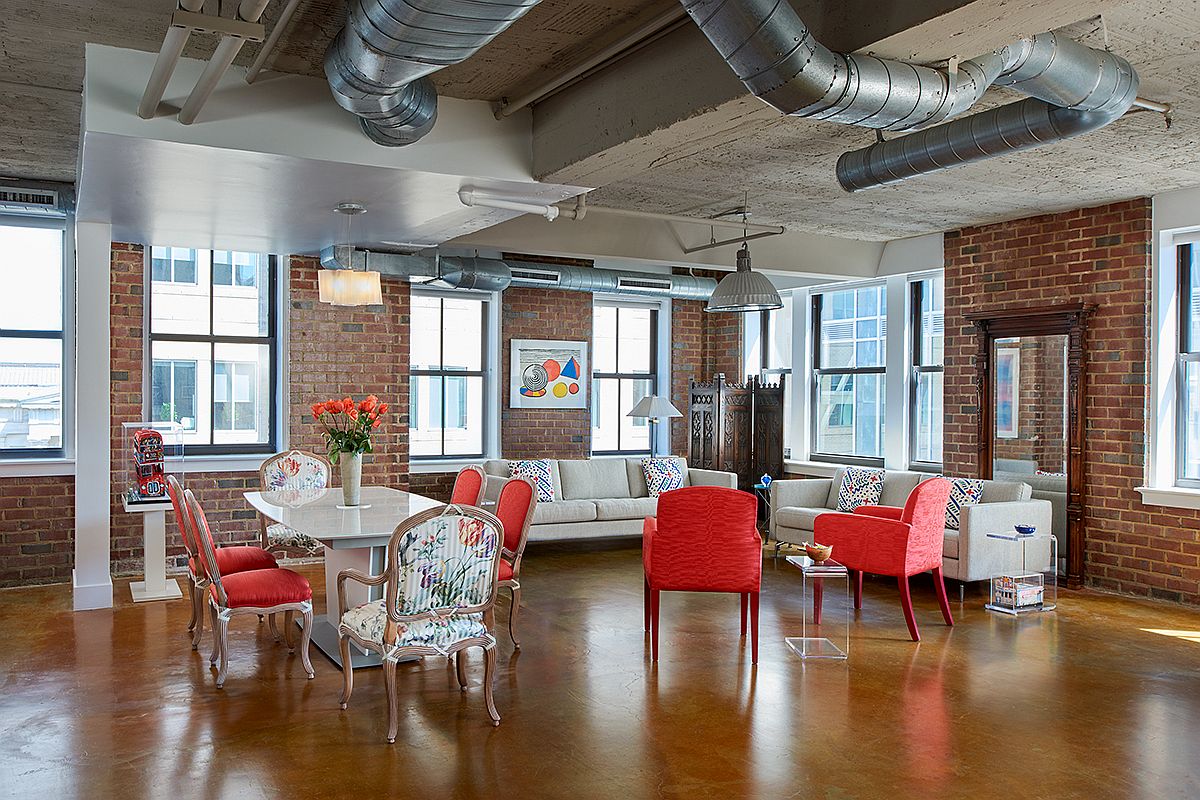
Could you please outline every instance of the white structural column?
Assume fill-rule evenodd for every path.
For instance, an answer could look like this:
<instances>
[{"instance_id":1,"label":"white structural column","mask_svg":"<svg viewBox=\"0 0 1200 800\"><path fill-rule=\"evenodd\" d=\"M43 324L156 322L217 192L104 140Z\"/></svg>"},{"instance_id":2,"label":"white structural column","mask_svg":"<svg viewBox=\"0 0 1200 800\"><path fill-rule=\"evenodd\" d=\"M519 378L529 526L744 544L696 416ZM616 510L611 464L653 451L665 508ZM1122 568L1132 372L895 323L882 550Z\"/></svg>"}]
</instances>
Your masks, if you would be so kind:
<instances>
[{"instance_id":1,"label":"white structural column","mask_svg":"<svg viewBox=\"0 0 1200 800\"><path fill-rule=\"evenodd\" d=\"M886 278L887 332L885 355L886 380L885 387L885 401L884 468L894 470L908 469L908 435L910 404L909 399L911 372L911 338L913 334L908 323L910 316L910 285L907 275L893 275Z\"/></svg>"},{"instance_id":2,"label":"white structural column","mask_svg":"<svg viewBox=\"0 0 1200 800\"><path fill-rule=\"evenodd\" d=\"M73 585L73 604L76 611L112 607L113 599L110 566L111 425L110 400L110 278L111 224L78 222L76 226L76 393L87 401L75 403L76 418L75 525Z\"/></svg>"}]
</instances>

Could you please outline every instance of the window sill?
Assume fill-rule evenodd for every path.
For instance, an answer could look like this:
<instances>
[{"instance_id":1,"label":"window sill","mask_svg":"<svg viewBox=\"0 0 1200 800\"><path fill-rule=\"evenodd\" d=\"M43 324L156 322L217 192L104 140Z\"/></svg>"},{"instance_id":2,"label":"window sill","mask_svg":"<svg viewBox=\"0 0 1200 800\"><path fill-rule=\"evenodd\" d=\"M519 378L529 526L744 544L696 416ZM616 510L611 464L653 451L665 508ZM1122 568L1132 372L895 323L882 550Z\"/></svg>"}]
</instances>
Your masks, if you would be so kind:
<instances>
[{"instance_id":1,"label":"window sill","mask_svg":"<svg viewBox=\"0 0 1200 800\"><path fill-rule=\"evenodd\" d=\"M186 456L186 451L183 459L168 458L165 465L167 473L182 473L235 472L257 472L265 461L274 454L267 454Z\"/></svg>"},{"instance_id":2,"label":"window sill","mask_svg":"<svg viewBox=\"0 0 1200 800\"><path fill-rule=\"evenodd\" d=\"M784 464L785 472L807 476L818 477L827 477L832 478L834 474L840 467L839 465L827 462L821 462L790 460L785 460Z\"/></svg>"},{"instance_id":3,"label":"window sill","mask_svg":"<svg viewBox=\"0 0 1200 800\"><path fill-rule=\"evenodd\" d=\"M73 476L75 472L75 460L68 458L33 458L29 459L20 459L0 460L0 478L17 477L60 476Z\"/></svg>"},{"instance_id":4,"label":"window sill","mask_svg":"<svg viewBox=\"0 0 1200 800\"><path fill-rule=\"evenodd\" d=\"M482 466L483 462L490 460L490 455L476 458L458 459L444 459L410 461L409 470L410 474L433 474L457 472L464 467L472 465Z\"/></svg>"},{"instance_id":5,"label":"window sill","mask_svg":"<svg viewBox=\"0 0 1200 800\"><path fill-rule=\"evenodd\" d=\"M1200 509L1200 489L1191 489L1176 487L1143 487L1135 488L1141 495L1143 505L1163 506L1177 508Z\"/></svg>"}]
</instances>

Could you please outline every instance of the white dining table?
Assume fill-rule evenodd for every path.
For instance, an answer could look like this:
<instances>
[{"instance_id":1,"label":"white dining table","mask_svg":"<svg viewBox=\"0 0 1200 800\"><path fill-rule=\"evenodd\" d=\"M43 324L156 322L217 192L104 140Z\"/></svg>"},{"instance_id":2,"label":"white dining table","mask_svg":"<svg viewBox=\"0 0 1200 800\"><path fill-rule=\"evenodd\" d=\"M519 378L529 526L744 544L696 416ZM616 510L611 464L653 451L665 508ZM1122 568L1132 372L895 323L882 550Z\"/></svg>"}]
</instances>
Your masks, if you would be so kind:
<instances>
[{"instance_id":1,"label":"white dining table","mask_svg":"<svg viewBox=\"0 0 1200 800\"><path fill-rule=\"evenodd\" d=\"M315 619L311 639L313 644L340 667L344 667L339 650L337 576L341 570L351 568L373 575L380 574L384 566L387 543L396 527L410 516L444 504L425 496L386 487L368 486L362 488L359 507L344 507L342 489L257 491L245 492L244 496L252 507L267 518L320 541L324 546L326 614ZM349 580L346 585L347 605L351 607L382 597L382 587L367 587ZM381 662L379 656L352 646L352 668L378 666Z\"/></svg>"}]
</instances>

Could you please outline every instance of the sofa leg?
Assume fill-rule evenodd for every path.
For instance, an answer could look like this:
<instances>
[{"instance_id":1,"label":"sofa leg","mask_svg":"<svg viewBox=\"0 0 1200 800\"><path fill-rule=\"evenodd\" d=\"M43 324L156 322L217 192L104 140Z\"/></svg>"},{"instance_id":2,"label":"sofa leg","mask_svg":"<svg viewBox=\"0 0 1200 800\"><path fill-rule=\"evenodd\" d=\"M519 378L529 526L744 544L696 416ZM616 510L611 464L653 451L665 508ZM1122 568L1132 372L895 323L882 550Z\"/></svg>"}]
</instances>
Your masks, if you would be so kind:
<instances>
[{"instance_id":1,"label":"sofa leg","mask_svg":"<svg viewBox=\"0 0 1200 800\"><path fill-rule=\"evenodd\" d=\"M958 589L960 605L965 602L965 582L961 581L958 581Z\"/></svg>"},{"instance_id":2,"label":"sofa leg","mask_svg":"<svg viewBox=\"0 0 1200 800\"><path fill-rule=\"evenodd\" d=\"M902 606L905 618L912 640L916 642L920 642L920 637L913 610L908 576L902 575L898 577L898 584L900 592Z\"/></svg>"}]
</instances>

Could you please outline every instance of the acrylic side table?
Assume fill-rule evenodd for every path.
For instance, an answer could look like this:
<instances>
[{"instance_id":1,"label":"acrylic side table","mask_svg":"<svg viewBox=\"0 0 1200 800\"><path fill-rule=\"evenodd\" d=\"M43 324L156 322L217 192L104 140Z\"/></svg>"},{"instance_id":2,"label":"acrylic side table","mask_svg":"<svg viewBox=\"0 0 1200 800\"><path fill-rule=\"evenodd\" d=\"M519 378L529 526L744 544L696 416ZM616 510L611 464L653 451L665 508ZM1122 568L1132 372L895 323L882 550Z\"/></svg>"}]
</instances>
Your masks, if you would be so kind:
<instances>
[{"instance_id":1,"label":"acrylic side table","mask_svg":"<svg viewBox=\"0 0 1200 800\"><path fill-rule=\"evenodd\" d=\"M832 560L816 562L806 555L786 556L786 562L800 569L802 578L802 620L800 637L785 637L786 645L802 659L848 659L850 608L848 571L843 565ZM816 597L822 597L822 611L818 614L812 601ZM833 592L828 591L830 581L841 589ZM807 609L812 609L812 623L808 622ZM829 600L835 601L836 607L829 607Z\"/></svg>"},{"instance_id":2,"label":"acrylic side table","mask_svg":"<svg viewBox=\"0 0 1200 800\"><path fill-rule=\"evenodd\" d=\"M130 503L123 497L123 508L128 513L142 514L143 537L144 577L142 581L131 582L130 587L133 602L180 599L184 596L176 580L166 576L166 545L165 512L172 509L172 503L168 500L157 502Z\"/></svg>"},{"instance_id":3,"label":"acrylic side table","mask_svg":"<svg viewBox=\"0 0 1200 800\"><path fill-rule=\"evenodd\" d=\"M1055 610L1057 602L1057 538L1053 535L1019 534L1015 533L989 533L986 537L1019 544L1021 549L1021 570L1010 570L991 578L990 601L984 607L989 610L1016 616L1021 614ZM1036 545L1035 554L1040 565L1042 555L1048 550L1048 566L1032 569L1028 568L1029 549L1030 545Z\"/></svg>"}]
</instances>

